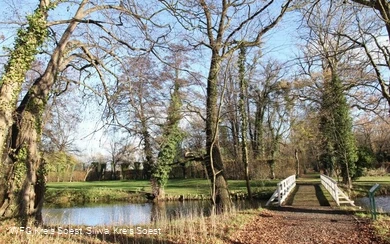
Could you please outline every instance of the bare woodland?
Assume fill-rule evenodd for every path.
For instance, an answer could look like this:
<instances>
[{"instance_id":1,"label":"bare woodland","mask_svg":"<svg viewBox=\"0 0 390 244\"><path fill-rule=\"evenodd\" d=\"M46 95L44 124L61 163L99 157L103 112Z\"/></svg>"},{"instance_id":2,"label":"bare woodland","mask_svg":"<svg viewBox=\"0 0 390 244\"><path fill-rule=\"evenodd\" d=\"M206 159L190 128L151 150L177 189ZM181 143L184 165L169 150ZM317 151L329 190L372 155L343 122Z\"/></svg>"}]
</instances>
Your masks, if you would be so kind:
<instances>
[{"instance_id":1,"label":"bare woodland","mask_svg":"<svg viewBox=\"0 0 390 244\"><path fill-rule=\"evenodd\" d=\"M351 188L351 181L373 169L389 167L390 156L389 133L390 86L389 79L390 3L386 1L320 1L290 0L263 1L233 0L209 1L123 0L117 1L95 0L28 0L29 4L22 6L12 1L4 0L6 13L1 18L0 45L4 48L1 53L0 108L0 151L2 167L0 173L0 218L18 217L24 225L33 222L40 225L47 172L74 171L83 152L77 148L78 125L84 123L81 113L87 108L95 108L101 126L92 128L90 133L103 131L110 140L105 159L98 155L90 162L111 163L114 172L118 165L139 170L145 180L150 178L156 200L164 200L164 187L173 168L179 165L185 167L199 161L211 183L210 198L219 211L230 209L228 179L246 179L248 198L252 196L250 179L280 178L314 169L336 177ZM291 56L283 57L277 51L267 52L266 47L278 48L276 43L271 43L274 35L283 35L284 28L295 28ZM92 170L90 163L84 170ZM288 23L293 18L297 23Z\"/></svg>"}]
</instances>

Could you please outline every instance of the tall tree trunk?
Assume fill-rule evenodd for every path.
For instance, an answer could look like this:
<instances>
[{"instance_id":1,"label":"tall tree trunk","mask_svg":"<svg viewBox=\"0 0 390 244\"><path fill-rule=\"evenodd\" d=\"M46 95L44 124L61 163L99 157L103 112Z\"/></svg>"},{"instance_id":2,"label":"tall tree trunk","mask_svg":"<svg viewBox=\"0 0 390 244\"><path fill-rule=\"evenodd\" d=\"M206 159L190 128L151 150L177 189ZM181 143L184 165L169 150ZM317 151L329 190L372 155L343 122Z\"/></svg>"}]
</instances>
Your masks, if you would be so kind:
<instances>
[{"instance_id":1,"label":"tall tree trunk","mask_svg":"<svg viewBox=\"0 0 390 244\"><path fill-rule=\"evenodd\" d=\"M11 127L13 123L13 115L22 85L25 80L25 76L35 58L35 56L38 52L38 48L44 43L48 35L46 23L49 0L41 0L39 5L32 15L28 16L28 28L19 30L15 43L14 49L10 52L10 57L7 64L4 68L4 72L0 81L0 159L3 163L3 156L5 156L4 148L7 148L6 141ZM3 174L5 172L1 170Z\"/></svg>"},{"instance_id":2,"label":"tall tree trunk","mask_svg":"<svg viewBox=\"0 0 390 244\"><path fill-rule=\"evenodd\" d=\"M218 81L218 74L222 60L222 59L215 50L213 50L207 84L207 108L206 131L206 145L207 153L206 168L212 184L212 199L214 204L216 204L218 209L224 211L230 209L231 203L227 183L225 176L223 161L218 142L219 111L218 106L218 91L217 87Z\"/></svg>"},{"instance_id":3,"label":"tall tree trunk","mask_svg":"<svg viewBox=\"0 0 390 244\"><path fill-rule=\"evenodd\" d=\"M183 133L179 126L180 121L182 117L180 110L182 105L180 90L179 70L175 68L175 76L173 93L171 95L171 99L170 104L167 111L168 117L163 129L165 130L163 134L164 140L160 149L156 162L153 166L152 175L152 190L156 200L164 200L165 196L165 192L164 188L168 181L171 170L171 166L174 162L178 155L180 146L183 138ZM185 163L183 166L185 167Z\"/></svg>"},{"instance_id":4,"label":"tall tree trunk","mask_svg":"<svg viewBox=\"0 0 390 244\"><path fill-rule=\"evenodd\" d=\"M271 159L267 160L270 170L270 175L271 179L275 179L276 178L275 171L275 166L277 158L277 154L279 153L278 143L279 145L279 136L275 136L274 133L275 133L273 129L271 129L272 138L271 153Z\"/></svg>"},{"instance_id":5,"label":"tall tree trunk","mask_svg":"<svg viewBox=\"0 0 390 244\"><path fill-rule=\"evenodd\" d=\"M146 160L143 164L143 178L145 178L149 180L151 177L151 172L154 161L153 158L153 151L151 141L151 137L147 127L146 122L145 120L142 120L142 133L144 144L144 149L143 149L146 159Z\"/></svg>"},{"instance_id":6,"label":"tall tree trunk","mask_svg":"<svg viewBox=\"0 0 390 244\"><path fill-rule=\"evenodd\" d=\"M250 99L248 95L246 99L246 100L248 119L248 128L249 138L251 145L252 154L253 158L256 158L254 154L254 136L253 129L254 131L253 125L253 121L251 116L250 103ZM247 88L246 94L249 94L249 92Z\"/></svg>"},{"instance_id":7,"label":"tall tree trunk","mask_svg":"<svg viewBox=\"0 0 390 244\"><path fill-rule=\"evenodd\" d=\"M251 201L252 195L250 185L249 166L247 138L248 124L245 100L246 102L246 95L245 93L247 89L247 82L245 79L245 65L246 53L245 47L241 47L239 55L239 72L240 92L239 109L241 117L241 138L242 142L241 146L242 150L242 160L244 164L245 175L248 197Z\"/></svg>"},{"instance_id":8,"label":"tall tree trunk","mask_svg":"<svg viewBox=\"0 0 390 244\"><path fill-rule=\"evenodd\" d=\"M296 149L295 148L294 157L295 155L296 167L296 175L298 179L300 176L300 164L298 152L300 150Z\"/></svg>"},{"instance_id":9,"label":"tall tree trunk","mask_svg":"<svg viewBox=\"0 0 390 244\"><path fill-rule=\"evenodd\" d=\"M259 101L256 102L256 109L254 127L254 142L253 144L254 158L260 158L264 159L265 155L265 150L263 138L263 127L265 106L264 102L261 102L261 98L260 96L258 97Z\"/></svg>"},{"instance_id":10,"label":"tall tree trunk","mask_svg":"<svg viewBox=\"0 0 390 244\"><path fill-rule=\"evenodd\" d=\"M269 164L270 173L270 177L271 179L275 179L276 175L275 177L275 160L273 159L269 159L268 161L267 159L268 166Z\"/></svg>"},{"instance_id":11,"label":"tall tree trunk","mask_svg":"<svg viewBox=\"0 0 390 244\"><path fill-rule=\"evenodd\" d=\"M233 142L233 157L237 158L239 155L239 128L237 123L236 122L236 118L231 118L230 125L231 123L231 130Z\"/></svg>"},{"instance_id":12,"label":"tall tree trunk","mask_svg":"<svg viewBox=\"0 0 390 244\"><path fill-rule=\"evenodd\" d=\"M18 217L21 221L22 226L32 223L38 225L42 224L42 217L41 212L43 204L45 188L45 168L38 147L42 132L42 116L46 106L48 96L55 81L56 76L59 71L64 52L70 37L78 24L78 22L74 20L68 26L54 51L43 75L36 80L23 99L16 111L9 146L8 157L11 165L7 175L8 179L8 185L6 186L5 195L0 208L0 216L5 217ZM84 1L80 6L75 19L79 19L85 4Z\"/></svg>"},{"instance_id":13,"label":"tall tree trunk","mask_svg":"<svg viewBox=\"0 0 390 244\"><path fill-rule=\"evenodd\" d=\"M348 163L349 164L347 160L345 160L346 162L344 167L346 168L341 170L343 171L342 172L343 182L347 187L347 188L349 192L352 188L352 180L350 174L349 167Z\"/></svg>"},{"instance_id":14,"label":"tall tree trunk","mask_svg":"<svg viewBox=\"0 0 390 244\"><path fill-rule=\"evenodd\" d=\"M9 173L8 189L5 200L2 205L0 215L4 217L16 217L20 218L22 226L33 224L42 224L42 217L41 212L43 204L45 188L45 176L44 165L38 147L41 135L41 130L42 126L41 122L42 110L44 106L39 106L43 104L33 104L38 106L30 106L25 110L18 110L16 121L13 126L12 133L12 141L11 145L12 149L9 156L13 162L12 170Z\"/></svg>"}]
</instances>

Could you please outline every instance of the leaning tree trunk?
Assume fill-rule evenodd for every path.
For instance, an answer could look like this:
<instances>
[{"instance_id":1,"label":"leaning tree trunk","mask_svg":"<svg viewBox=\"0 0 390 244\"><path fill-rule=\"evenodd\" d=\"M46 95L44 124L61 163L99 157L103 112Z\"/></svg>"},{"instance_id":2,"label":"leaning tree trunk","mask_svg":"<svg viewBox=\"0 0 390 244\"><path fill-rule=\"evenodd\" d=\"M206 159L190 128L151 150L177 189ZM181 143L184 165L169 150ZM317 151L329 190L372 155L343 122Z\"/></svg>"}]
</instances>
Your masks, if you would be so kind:
<instances>
[{"instance_id":1,"label":"leaning tree trunk","mask_svg":"<svg viewBox=\"0 0 390 244\"><path fill-rule=\"evenodd\" d=\"M215 50L212 55L208 79L207 92L207 108L206 131L206 144L207 154L206 167L209 178L212 184L212 199L214 204L216 204L218 209L222 211L230 209L231 203L227 183L225 176L223 161L218 142L218 132L219 112L217 107L218 101L218 91L217 87L219 66L220 66L222 59Z\"/></svg>"},{"instance_id":2,"label":"leaning tree trunk","mask_svg":"<svg viewBox=\"0 0 390 244\"><path fill-rule=\"evenodd\" d=\"M46 105L48 96L55 81L55 78L60 69L64 52L72 34L78 24L77 20L84 14L82 10L86 3L84 2L80 6L73 21L69 24L53 53L45 71L43 75L35 81L33 85L23 99L16 111L10 139L8 154L9 169L7 173L8 183L4 192L4 197L0 203L0 217L18 217L24 227L33 222L37 225L42 224L42 219L41 212L43 204L45 188L45 172L44 164L40 156L38 147L42 132L42 118Z\"/></svg>"},{"instance_id":3,"label":"leaning tree trunk","mask_svg":"<svg viewBox=\"0 0 390 244\"><path fill-rule=\"evenodd\" d=\"M36 107L31 105L25 110L21 110L17 111L17 117L12 129L12 139L9 157L13 163L8 173L8 187L5 199L1 207L0 216L5 217L16 217L20 219L23 226L31 224L42 224L42 219L41 210L42 210L45 188L45 180L44 163L41 158L38 147L41 134L41 119L43 106L37 105Z\"/></svg>"},{"instance_id":4,"label":"leaning tree trunk","mask_svg":"<svg viewBox=\"0 0 390 244\"><path fill-rule=\"evenodd\" d=\"M8 63L5 65L3 74L0 81L0 159L4 159L3 158L7 152L4 152L9 131L13 123L13 115L23 82L24 84L26 72L30 69L31 65L34 60L39 48L44 42L48 35L46 23L49 0L41 0L39 5L32 15L28 16L28 27L25 29L20 29L15 40L15 44L14 48L10 53ZM3 173L6 173L2 170Z\"/></svg>"}]
</instances>

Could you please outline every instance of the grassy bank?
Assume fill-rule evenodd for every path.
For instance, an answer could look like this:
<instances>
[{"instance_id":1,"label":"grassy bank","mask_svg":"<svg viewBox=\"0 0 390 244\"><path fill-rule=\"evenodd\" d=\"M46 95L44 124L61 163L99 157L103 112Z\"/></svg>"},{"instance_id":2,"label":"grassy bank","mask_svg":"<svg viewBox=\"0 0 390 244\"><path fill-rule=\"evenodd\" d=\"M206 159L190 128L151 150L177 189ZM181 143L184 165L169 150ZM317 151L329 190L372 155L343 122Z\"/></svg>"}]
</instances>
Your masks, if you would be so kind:
<instances>
[{"instance_id":1,"label":"grassy bank","mask_svg":"<svg viewBox=\"0 0 390 244\"><path fill-rule=\"evenodd\" d=\"M105 181L83 182L62 182L48 183L45 201L52 204L99 202L118 201L125 200L131 202L138 202L146 201L145 193L151 192L150 181L133 180L135 181ZM169 181L165 190L168 200L176 200L181 198L188 199L208 199L210 192L210 182L205 179L174 179ZM268 199L275 189L278 180L266 181L257 180L251 182L252 191L257 198L262 199ZM229 189L233 197L245 197L246 191L246 185L244 180L231 180L229 183Z\"/></svg>"},{"instance_id":2,"label":"grassy bank","mask_svg":"<svg viewBox=\"0 0 390 244\"><path fill-rule=\"evenodd\" d=\"M180 219L170 220L162 217L152 224L148 225L130 226L96 226L92 227L86 226L44 226L43 229L36 229L32 228L27 230L21 231L20 227L11 221L3 221L0 230L0 243L28 243L32 244L49 243L57 244L96 243L165 243L169 244L184 243L235 243L233 238L235 233L242 231L247 232L250 227L249 223L253 223L260 214L263 214L263 209L256 209L237 212L233 211L229 213L221 215L206 217L199 215L195 215ZM384 240L389 241L389 219L381 219L372 223L365 221L361 222L374 227L375 236L379 236ZM285 226L280 224L273 227L273 231L281 230ZM269 219L270 215L265 214L264 216ZM251 239L248 239L246 243L250 243ZM274 232L269 230L271 235Z\"/></svg>"},{"instance_id":3,"label":"grassy bank","mask_svg":"<svg viewBox=\"0 0 390 244\"><path fill-rule=\"evenodd\" d=\"M360 178L353 182L353 188L352 197L363 197L368 196L368 192L373 185L376 184L380 184L380 187L376 193L376 195L390 195L390 176L363 176L365 177L360 177Z\"/></svg>"},{"instance_id":4,"label":"grassy bank","mask_svg":"<svg viewBox=\"0 0 390 244\"><path fill-rule=\"evenodd\" d=\"M163 217L156 222L150 225L136 226L114 226L116 227L102 226L91 227L83 226L45 226L47 233L40 229L31 229L31 233L22 232L15 224L10 221L3 223L0 233L0 243L56 243L60 244L67 243L224 243L235 232L243 229L246 224L254 219L262 210L258 209L248 211L232 212L221 215L206 217L199 215L181 219L172 220L168 220Z\"/></svg>"},{"instance_id":5,"label":"grassy bank","mask_svg":"<svg viewBox=\"0 0 390 244\"><path fill-rule=\"evenodd\" d=\"M377 235L379 236L385 241L389 243L390 243L390 217L386 216L380 216L377 221L373 222L373 225L375 229Z\"/></svg>"},{"instance_id":6,"label":"grassy bank","mask_svg":"<svg viewBox=\"0 0 390 244\"><path fill-rule=\"evenodd\" d=\"M106 202L115 201L142 202L146 201L145 193L151 192L150 182L145 180L121 181L116 181L73 182L62 182L48 183L48 188L46 194L46 203L56 204L73 203ZM205 179L171 179L165 189L167 200L190 199L208 199L210 192L210 182ZM371 176L369 177L362 177L353 182L353 191L351 194L353 198L366 196L369 189L376 183L381 185L376 195L390 195L390 176ZM268 199L276 188L276 185L279 180L253 180L251 183L252 191L257 199ZM246 193L246 185L244 180L229 180L229 189L233 197L245 197ZM319 176L313 175L311 178L303 177L297 180L302 182L311 181L319 181Z\"/></svg>"},{"instance_id":7,"label":"grassy bank","mask_svg":"<svg viewBox=\"0 0 390 244\"><path fill-rule=\"evenodd\" d=\"M373 228L375 235L380 237L384 242L389 243L390 243L390 216L383 214L381 214L377 215L377 220L373 221L371 218L371 214L366 212L359 211L354 214L360 219L369 222Z\"/></svg>"}]
</instances>

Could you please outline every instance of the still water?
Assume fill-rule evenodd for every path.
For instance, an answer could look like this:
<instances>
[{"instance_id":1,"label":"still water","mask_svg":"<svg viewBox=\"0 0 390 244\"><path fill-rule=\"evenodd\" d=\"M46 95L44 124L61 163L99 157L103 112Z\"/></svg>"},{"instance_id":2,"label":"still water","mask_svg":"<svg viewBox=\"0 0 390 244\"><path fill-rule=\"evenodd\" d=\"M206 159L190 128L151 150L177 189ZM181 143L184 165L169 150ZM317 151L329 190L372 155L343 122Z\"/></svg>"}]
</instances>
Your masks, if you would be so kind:
<instances>
[{"instance_id":1,"label":"still water","mask_svg":"<svg viewBox=\"0 0 390 244\"><path fill-rule=\"evenodd\" d=\"M375 202L377 207L377 211L380 212L390 213L390 196L376 196L375 198ZM368 196L363 198L359 198L355 200L355 204L359 206L361 206L366 209L368 209L370 208L370 204Z\"/></svg>"},{"instance_id":2,"label":"still water","mask_svg":"<svg viewBox=\"0 0 390 244\"><path fill-rule=\"evenodd\" d=\"M138 204L134 203L120 203L110 204L88 205L59 208L43 208L44 224L71 225L84 225L88 226L109 225L133 225L146 224L151 222L157 218L175 218L197 216L206 216L210 215L211 206L209 201L186 201L182 202L165 202L157 204L149 203ZM252 203L243 200L241 201L234 201L234 207L238 210L263 207L265 202L256 202Z\"/></svg>"}]
</instances>

